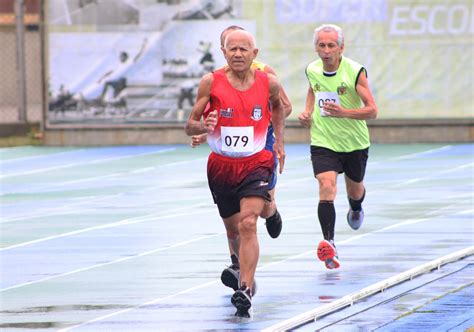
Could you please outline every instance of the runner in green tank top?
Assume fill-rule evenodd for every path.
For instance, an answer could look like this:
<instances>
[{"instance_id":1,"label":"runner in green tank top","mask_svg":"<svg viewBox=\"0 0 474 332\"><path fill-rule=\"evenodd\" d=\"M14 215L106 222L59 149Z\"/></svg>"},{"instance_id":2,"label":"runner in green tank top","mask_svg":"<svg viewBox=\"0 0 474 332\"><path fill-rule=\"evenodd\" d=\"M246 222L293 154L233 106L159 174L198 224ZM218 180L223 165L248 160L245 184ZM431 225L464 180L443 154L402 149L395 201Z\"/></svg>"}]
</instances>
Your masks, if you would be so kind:
<instances>
[{"instance_id":1,"label":"runner in green tank top","mask_svg":"<svg viewBox=\"0 0 474 332\"><path fill-rule=\"evenodd\" d=\"M346 188L350 207L346 217L350 227L355 230L361 226L364 218L364 212L361 205L365 196L364 178L370 143L368 128L365 120L376 118L378 111L368 83L366 70L362 65L342 55L344 48L344 38L340 27L330 24L326 24L314 29L314 45L319 58L307 66L306 73L309 83L305 111L298 116L302 125L310 129L311 137L311 157L314 174L319 184L319 195L318 216L324 239L319 243L317 251L318 257L330 269L338 268L340 264L334 243L336 214L334 204L337 189L336 184L338 173L345 173Z\"/></svg>"}]
</instances>

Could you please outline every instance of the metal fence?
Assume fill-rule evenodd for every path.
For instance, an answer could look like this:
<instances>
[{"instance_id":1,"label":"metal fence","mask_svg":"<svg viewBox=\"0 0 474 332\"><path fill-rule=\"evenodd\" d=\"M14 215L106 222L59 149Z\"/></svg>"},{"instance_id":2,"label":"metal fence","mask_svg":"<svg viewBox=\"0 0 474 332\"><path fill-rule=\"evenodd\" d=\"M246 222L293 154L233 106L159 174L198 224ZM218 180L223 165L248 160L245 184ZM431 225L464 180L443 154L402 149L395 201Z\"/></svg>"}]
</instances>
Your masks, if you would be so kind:
<instances>
[{"instance_id":1,"label":"metal fence","mask_svg":"<svg viewBox=\"0 0 474 332\"><path fill-rule=\"evenodd\" d=\"M0 12L0 58L0 124L17 123L39 123L42 118L42 100L43 88L41 70L41 39L38 16L33 24L26 19L31 16L25 16L25 0L10 1L9 9L14 9L14 12Z\"/></svg>"}]
</instances>

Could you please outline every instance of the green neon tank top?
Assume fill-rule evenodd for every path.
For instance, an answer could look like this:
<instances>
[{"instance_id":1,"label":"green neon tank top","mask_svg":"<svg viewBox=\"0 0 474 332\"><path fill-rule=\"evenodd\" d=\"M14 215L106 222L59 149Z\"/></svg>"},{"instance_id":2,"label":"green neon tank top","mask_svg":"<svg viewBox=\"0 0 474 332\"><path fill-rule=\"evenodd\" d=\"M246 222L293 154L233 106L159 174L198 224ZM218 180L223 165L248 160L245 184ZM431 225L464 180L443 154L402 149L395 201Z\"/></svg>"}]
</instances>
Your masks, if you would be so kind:
<instances>
[{"instance_id":1,"label":"green neon tank top","mask_svg":"<svg viewBox=\"0 0 474 332\"><path fill-rule=\"evenodd\" d=\"M315 104L312 116L311 133L311 145L327 148L336 152L350 152L367 148L370 146L370 139L366 121L346 118L338 118L325 116L321 116L319 104L322 104L325 99L338 99L340 104L343 108L356 109L365 106L356 91L356 83L361 71L365 71L364 67L354 61L343 56L337 71L334 76L325 76L323 72L323 62L319 59L309 64L306 69L306 75L315 95Z\"/></svg>"}]
</instances>

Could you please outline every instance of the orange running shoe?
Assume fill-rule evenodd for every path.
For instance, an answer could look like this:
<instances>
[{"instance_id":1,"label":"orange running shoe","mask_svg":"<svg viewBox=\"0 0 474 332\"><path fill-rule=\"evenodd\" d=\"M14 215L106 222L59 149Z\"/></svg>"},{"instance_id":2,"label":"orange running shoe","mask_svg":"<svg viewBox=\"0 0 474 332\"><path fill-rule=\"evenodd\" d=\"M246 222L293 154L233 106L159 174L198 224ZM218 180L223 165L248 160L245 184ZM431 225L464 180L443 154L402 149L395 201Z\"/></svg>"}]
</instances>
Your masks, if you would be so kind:
<instances>
[{"instance_id":1,"label":"orange running shoe","mask_svg":"<svg viewBox=\"0 0 474 332\"><path fill-rule=\"evenodd\" d=\"M319 259L320 260L325 262L325 264L326 268L331 269L336 269L340 267L340 263L338 259L337 252L335 246L330 242L326 240L322 240L319 244L317 250L317 255Z\"/></svg>"}]
</instances>

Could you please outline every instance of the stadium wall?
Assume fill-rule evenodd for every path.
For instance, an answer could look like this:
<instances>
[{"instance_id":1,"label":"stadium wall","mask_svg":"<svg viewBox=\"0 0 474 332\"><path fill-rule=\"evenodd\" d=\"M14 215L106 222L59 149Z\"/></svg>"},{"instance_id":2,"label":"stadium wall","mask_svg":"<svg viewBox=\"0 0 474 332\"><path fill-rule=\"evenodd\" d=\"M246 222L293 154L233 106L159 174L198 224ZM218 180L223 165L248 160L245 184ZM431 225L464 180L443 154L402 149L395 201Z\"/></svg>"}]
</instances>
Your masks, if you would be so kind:
<instances>
[{"instance_id":1,"label":"stadium wall","mask_svg":"<svg viewBox=\"0 0 474 332\"><path fill-rule=\"evenodd\" d=\"M191 139L184 134L184 124L174 124L172 125L160 125L114 128L67 128L46 130L43 137L45 145L110 145L153 144L175 144L180 143L189 144ZM368 121L372 143L443 143L474 142L474 119L461 120L457 119L446 119L444 120L378 120ZM286 126L285 137L286 143L309 143L309 131L294 121L289 121Z\"/></svg>"}]
</instances>

